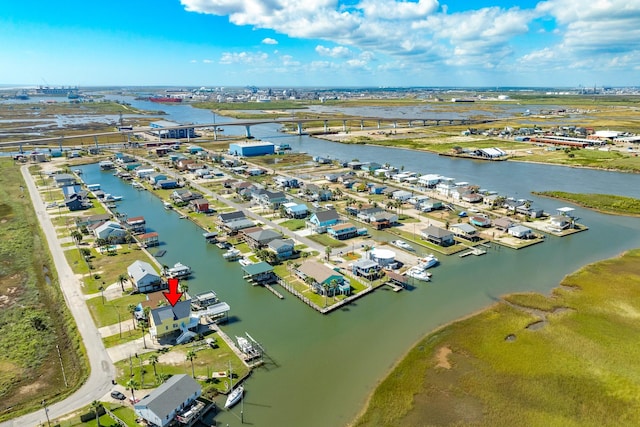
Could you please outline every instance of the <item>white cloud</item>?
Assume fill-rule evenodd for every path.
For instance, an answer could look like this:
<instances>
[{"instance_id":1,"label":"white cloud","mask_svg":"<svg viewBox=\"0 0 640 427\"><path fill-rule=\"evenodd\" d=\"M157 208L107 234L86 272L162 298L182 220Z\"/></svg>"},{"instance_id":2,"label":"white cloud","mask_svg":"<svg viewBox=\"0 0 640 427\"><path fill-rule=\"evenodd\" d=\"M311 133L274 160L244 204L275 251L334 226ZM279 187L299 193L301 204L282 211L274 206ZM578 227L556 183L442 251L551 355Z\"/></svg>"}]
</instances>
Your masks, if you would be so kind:
<instances>
[{"instance_id":1,"label":"white cloud","mask_svg":"<svg viewBox=\"0 0 640 427\"><path fill-rule=\"evenodd\" d=\"M347 48L343 46L337 46L332 48L328 48L321 45L317 45L315 50L319 55L323 56L327 56L336 58L340 57L345 58L351 56L351 51Z\"/></svg>"},{"instance_id":2,"label":"white cloud","mask_svg":"<svg viewBox=\"0 0 640 427\"><path fill-rule=\"evenodd\" d=\"M272 45L277 45L278 43L278 41L272 38L264 38L261 43L263 44Z\"/></svg>"},{"instance_id":3,"label":"white cloud","mask_svg":"<svg viewBox=\"0 0 640 427\"><path fill-rule=\"evenodd\" d=\"M204 59L202 62L207 64L210 63L214 62L210 59Z\"/></svg>"},{"instance_id":4,"label":"white cloud","mask_svg":"<svg viewBox=\"0 0 640 427\"><path fill-rule=\"evenodd\" d=\"M348 4L338 0L182 0L185 10L227 17L232 24L252 26L257 29L268 29L292 38L316 39L334 43L336 47L317 46L314 51L323 57L348 59L348 66L365 66L375 57L418 69L441 66L482 68L490 70L511 70L516 66L529 66L533 63L546 63L550 67L570 62L573 67L592 67L595 62L604 67L638 67L640 39L640 0L593 0L589 2L570 0L542 0L533 8L505 8L497 6L475 8L472 1L465 12L451 13L443 0L348 0ZM223 54L222 63L267 61L266 55L245 53ZM531 30L533 20L545 23L545 31ZM262 44L277 44L276 39L264 38Z\"/></svg>"},{"instance_id":5,"label":"white cloud","mask_svg":"<svg viewBox=\"0 0 640 427\"><path fill-rule=\"evenodd\" d=\"M265 53L236 52L235 52L224 52L221 57L219 62L222 64L232 64L236 63L249 64L258 64L262 63L268 59L268 55Z\"/></svg>"}]
</instances>

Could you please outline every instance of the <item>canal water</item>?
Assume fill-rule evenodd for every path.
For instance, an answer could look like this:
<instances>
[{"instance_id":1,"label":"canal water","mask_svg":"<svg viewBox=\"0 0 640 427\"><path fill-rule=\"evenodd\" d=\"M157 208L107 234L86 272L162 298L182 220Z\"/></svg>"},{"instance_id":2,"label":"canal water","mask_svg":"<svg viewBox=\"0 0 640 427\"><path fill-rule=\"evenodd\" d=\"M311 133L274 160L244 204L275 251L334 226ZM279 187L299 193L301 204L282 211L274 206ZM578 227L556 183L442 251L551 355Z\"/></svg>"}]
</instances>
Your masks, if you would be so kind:
<instances>
[{"instance_id":1,"label":"canal water","mask_svg":"<svg viewBox=\"0 0 640 427\"><path fill-rule=\"evenodd\" d=\"M322 316L285 292L285 300L279 300L265 289L252 287L243 280L240 265L223 261L220 249L205 243L202 230L187 220L181 220L175 212L164 210L159 199L145 191L139 191L95 165L81 166L86 183L101 183L105 192L124 196L117 210L131 216L143 215L151 229L158 232L166 253L159 261L167 266L179 261L192 266L195 277L188 282L191 294L212 289L231 306L231 321L222 328L231 336L248 333L263 344L268 354L266 366L256 370L246 383L244 422L257 426L345 426L362 408L368 395L393 364L419 339L434 328L487 306L504 293L527 291L549 292L566 275L589 263L614 256L630 248L640 247L640 220L600 214L577 208L580 221L590 227L588 231L562 238L549 236L545 242L522 250L492 249L483 257L440 257L442 264L434 269L432 283L418 283L413 290L396 293L381 289L328 316ZM527 197L549 212L562 205L556 201L531 197L529 190L558 190L623 194L639 197L640 176L627 174L510 162L476 162L383 147L344 145L307 137L282 136L274 125L252 127L252 133L259 138L289 142L296 150L348 160L386 162L422 173L438 173L516 197ZM180 110L180 117L196 112L191 120L172 115L167 119L185 122L207 122L210 113L185 106L169 106ZM217 418L221 425L240 426L240 405L221 414ZM224 366L212 366L212 370L224 370Z\"/></svg>"}]
</instances>

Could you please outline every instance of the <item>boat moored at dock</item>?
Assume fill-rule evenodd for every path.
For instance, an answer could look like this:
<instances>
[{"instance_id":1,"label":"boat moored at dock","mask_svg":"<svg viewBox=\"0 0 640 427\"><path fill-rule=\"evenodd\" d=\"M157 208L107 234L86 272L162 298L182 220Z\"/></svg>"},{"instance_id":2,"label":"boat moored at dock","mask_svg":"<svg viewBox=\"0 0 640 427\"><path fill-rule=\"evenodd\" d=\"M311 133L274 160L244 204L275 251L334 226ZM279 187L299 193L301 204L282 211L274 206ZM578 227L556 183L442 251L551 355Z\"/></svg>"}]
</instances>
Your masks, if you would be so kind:
<instances>
[{"instance_id":1,"label":"boat moored at dock","mask_svg":"<svg viewBox=\"0 0 640 427\"><path fill-rule=\"evenodd\" d=\"M191 274L191 268L179 262L170 268L166 270L166 274L168 278L188 278Z\"/></svg>"}]
</instances>

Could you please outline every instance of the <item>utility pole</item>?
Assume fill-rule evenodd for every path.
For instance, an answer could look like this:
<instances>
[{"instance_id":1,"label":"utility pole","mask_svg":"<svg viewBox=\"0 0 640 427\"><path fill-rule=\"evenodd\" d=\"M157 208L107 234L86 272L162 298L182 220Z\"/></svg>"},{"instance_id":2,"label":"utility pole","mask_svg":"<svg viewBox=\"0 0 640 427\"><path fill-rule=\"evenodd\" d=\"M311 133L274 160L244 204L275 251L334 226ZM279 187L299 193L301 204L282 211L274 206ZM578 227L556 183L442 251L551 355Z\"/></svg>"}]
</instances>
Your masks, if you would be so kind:
<instances>
[{"instance_id":1,"label":"utility pole","mask_svg":"<svg viewBox=\"0 0 640 427\"><path fill-rule=\"evenodd\" d=\"M59 345L56 345L57 350L61 367L62 372L63 376L64 384L65 382L65 387L68 387L68 383L66 378L66 374L64 368L63 361L61 355L60 348L59 350Z\"/></svg>"},{"instance_id":2,"label":"utility pole","mask_svg":"<svg viewBox=\"0 0 640 427\"><path fill-rule=\"evenodd\" d=\"M44 409L47 421L47 423L48 427L50 427L50 420L48 414L48 409L46 405L46 400L42 400L42 402L41 403Z\"/></svg>"}]
</instances>

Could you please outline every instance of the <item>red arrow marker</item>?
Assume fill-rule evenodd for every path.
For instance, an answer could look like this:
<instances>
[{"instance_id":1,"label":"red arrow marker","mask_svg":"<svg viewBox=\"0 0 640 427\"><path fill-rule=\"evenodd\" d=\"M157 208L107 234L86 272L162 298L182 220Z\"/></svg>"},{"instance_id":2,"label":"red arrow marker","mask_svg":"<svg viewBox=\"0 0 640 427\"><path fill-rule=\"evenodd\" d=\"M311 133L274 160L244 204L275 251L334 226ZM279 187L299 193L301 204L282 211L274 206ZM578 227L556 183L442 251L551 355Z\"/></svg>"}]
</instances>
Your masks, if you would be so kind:
<instances>
[{"instance_id":1,"label":"red arrow marker","mask_svg":"<svg viewBox=\"0 0 640 427\"><path fill-rule=\"evenodd\" d=\"M178 280L179 279L175 278L168 279L168 284L169 292L163 292L165 297L172 307L177 303L183 294L182 292L178 292Z\"/></svg>"}]
</instances>

